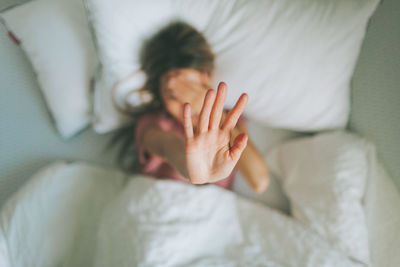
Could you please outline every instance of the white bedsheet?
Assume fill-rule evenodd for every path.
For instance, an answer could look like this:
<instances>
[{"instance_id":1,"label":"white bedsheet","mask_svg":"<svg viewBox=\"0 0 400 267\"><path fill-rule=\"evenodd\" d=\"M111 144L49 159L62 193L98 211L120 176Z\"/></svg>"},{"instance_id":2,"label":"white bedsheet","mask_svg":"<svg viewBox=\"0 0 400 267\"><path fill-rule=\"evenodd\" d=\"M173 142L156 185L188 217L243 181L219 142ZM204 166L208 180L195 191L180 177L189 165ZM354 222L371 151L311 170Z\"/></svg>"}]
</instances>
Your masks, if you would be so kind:
<instances>
[{"instance_id":1,"label":"white bedsheet","mask_svg":"<svg viewBox=\"0 0 400 267\"><path fill-rule=\"evenodd\" d=\"M209 265L228 266L366 266L350 251L344 251L332 241L332 233L328 236L316 230L318 225L299 220L262 204L245 199L233 193L214 186L195 186L172 181L162 181L143 176L129 177L117 171L108 170L83 163L71 163L59 162L49 166L39 172L15 195L7 203L0 213L0 266L201 266ZM376 162L373 148L366 143L364 152L368 161L367 189L364 202L371 252L372 266L399 266L399 256L396 252L400 242L397 228L400 223L400 214L397 208L400 202L399 194ZM274 151L269 158L271 167L276 169L278 161ZM284 189L290 200L295 201L290 192Z\"/></svg>"},{"instance_id":2,"label":"white bedsheet","mask_svg":"<svg viewBox=\"0 0 400 267\"><path fill-rule=\"evenodd\" d=\"M80 163L73 164L57 163L38 173L22 191L6 204L1 216L0 261L4 266L203 266L207 265L232 266L359 266L343 253L335 249L320 236L304 225L279 212L239 197L233 193L213 186L194 186L173 181L158 181L149 177L137 176L131 179L117 172L110 171Z\"/></svg>"}]
</instances>

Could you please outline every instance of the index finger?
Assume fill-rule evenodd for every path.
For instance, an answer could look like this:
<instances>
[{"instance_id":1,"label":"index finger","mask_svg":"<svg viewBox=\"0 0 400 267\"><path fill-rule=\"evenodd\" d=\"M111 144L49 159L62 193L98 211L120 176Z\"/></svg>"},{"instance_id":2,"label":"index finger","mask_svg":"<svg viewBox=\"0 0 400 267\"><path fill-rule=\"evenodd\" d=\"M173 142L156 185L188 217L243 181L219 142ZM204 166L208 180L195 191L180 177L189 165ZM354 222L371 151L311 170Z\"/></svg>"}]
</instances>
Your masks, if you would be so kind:
<instances>
[{"instance_id":1,"label":"index finger","mask_svg":"<svg viewBox=\"0 0 400 267\"><path fill-rule=\"evenodd\" d=\"M221 128L223 129L232 130L235 126L240 116L243 112L246 105L247 105L248 99L248 95L244 92L239 98L234 107L231 109L226 117L224 122Z\"/></svg>"}]
</instances>

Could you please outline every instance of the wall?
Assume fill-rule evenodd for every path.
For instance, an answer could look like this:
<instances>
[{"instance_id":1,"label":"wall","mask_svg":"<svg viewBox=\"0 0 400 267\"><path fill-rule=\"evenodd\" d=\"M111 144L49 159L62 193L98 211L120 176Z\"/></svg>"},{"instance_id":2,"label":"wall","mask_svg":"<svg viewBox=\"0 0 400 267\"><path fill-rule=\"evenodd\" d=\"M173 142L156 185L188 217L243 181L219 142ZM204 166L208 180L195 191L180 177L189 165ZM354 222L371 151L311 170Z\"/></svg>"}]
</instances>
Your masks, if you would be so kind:
<instances>
[{"instance_id":1,"label":"wall","mask_svg":"<svg viewBox=\"0 0 400 267\"><path fill-rule=\"evenodd\" d=\"M357 65L354 74L352 82L352 110L349 125L350 129L366 137L371 140L377 145L378 157L382 161L391 177L395 180L396 185L400 190L400 70L400 0L385 0L380 3L370 22Z\"/></svg>"}]
</instances>

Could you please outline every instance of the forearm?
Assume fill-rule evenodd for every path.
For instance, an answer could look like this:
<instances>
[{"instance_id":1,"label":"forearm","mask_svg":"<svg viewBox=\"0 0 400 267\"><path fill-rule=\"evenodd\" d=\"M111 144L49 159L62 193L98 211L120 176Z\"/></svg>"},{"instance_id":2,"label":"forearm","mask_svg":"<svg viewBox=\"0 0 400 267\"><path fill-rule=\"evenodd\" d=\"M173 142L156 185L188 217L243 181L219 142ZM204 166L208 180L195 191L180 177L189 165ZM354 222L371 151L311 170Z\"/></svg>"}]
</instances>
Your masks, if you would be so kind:
<instances>
[{"instance_id":1,"label":"forearm","mask_svg":"<svg viewBox=\"0 0 400 267\"><path fill-rule=\"evenodd\" d=\"M186 166L185 148L185 144L183 138L173 134L172 134L168 136L163 144L163 150L162 155L181 175L187 179L189 178L188 172Z\"/></svg>"},{"instance_id":2,"label":"forearm","mask_svg":"<svg viewBox=\"0 0 400 267\"><path fill-rule=\"evenodd\" d=\"M268 169L266 164L262 156L258 151L252 142L249 139L247 146L243 152L241 157L238 162L237 166L239 171L254 191L259 192L263 192L267 188L269 184L269 180Z\"/></svg>"},{"instance_id":3,"label":"forearm","mask_svg":"<svg viewBox=\"0 0 400 267\"><path fill-rule=\"evenodd\" d=\"M259 192L263 192L268 187L269 183L269 178L268 169L266 164L262 156L254 144L253 144L249 138L247 145L240 158L238 162L237 167L239 171L243 176L247 183L251 186L254 191ZM232 139L242 132L247 132L247 127L243 124L240 128L236 126L233 131Z\"/></svg>"},{"instance_id":4,"label":"forearm","mask_svg":"<svg viewBox=\"0 0 400 267\"><path fill-rule=\"evenodd\" d=\"M163 158L171 164L183 177L188 178L188 174L186 166L185 151L185 146L183 138L171 132L165 132L155 128L147 130L144 136L143 142L146 149L152 153L158 156Z\"/></svg>"}]
</instances>

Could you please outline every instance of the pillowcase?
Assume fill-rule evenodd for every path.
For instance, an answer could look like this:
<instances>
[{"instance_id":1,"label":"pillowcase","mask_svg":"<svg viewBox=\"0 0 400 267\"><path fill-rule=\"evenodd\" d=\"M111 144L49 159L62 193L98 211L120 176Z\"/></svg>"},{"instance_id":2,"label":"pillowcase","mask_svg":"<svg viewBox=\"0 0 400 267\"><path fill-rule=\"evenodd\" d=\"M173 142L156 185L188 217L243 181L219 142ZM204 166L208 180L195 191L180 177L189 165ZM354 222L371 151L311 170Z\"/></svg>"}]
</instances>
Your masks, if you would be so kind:
<instances>
[{"instance_id":1,"label":"pillowcase","mask_svg":"<svg viewBox=\"0 0 400 267\"><path fill-rule=\"evenodd\" d=\"M231 108L241 93L246 91L249 95L249 104L246 109L247 116L270 126L301 131L313 131L334 128L341 128L346 125L349 113L349 84L369 18L380 0L348 0L330 1L308 0L291 1L287 0L253 1L234 0L210 1L180 0L147 1L131 0L85 0L97 40L100 60L102 64L102 73L98 78L95 92L94 107L95 118L94 127L97 132L106 132L118 127L129 119L120 114L113 105L111 98L111 89L116 82L139 70L139 51L143 40L149 37L172 20L180 19L192 25L204 33L216 55L215 84L221 80L226 81L229 88L226 108ZM116 98L123 97L117 94Z\"/></svg>"},{"instance_id":2,"label":"pillowcase","mask_svg":"<svg viewBox=\"0 0 400 267\"><path fill-rule=\"evenodd\" d=\"M338 131L320 134L313 137L300 138L290 141L278 146L268 153L267 161L270 171L282 180L283 190L289 199L291 213L293 217L304 223L346 254L367 265L370 263L367 226L362 202L366 186L369 164L367 156L366 141L348 133Z\"/></svg>"},{"instance_id":3,"label":"pillowcase","mask_svg":"<svg viewBox=\"0 0 400 267\"><path fill-rule=\"evenodd\" d=\"M94 266L93 259L95 251L97 227L105 207L109 205L123 188L128 175L116 170L102 168L82 162L68 163L64 161L58 161L40 169L7 201L0 211L0 267L23 266Z\"/></svg>"},{"instance_id":4,"label":"pillowcase","mask_svg":"<svg viewBox=\"0 0 400 267\"><path fill-rule=\"evenodd\" d=\"M97 57L90 33L82 1L78 0L37 0L15 7L0 14L1 17L14 40L19 42L33 66L39 83L47 104L56 124L56 128L64 138L69 138L91 122L91 103L89 95L90 81L97 66Z\"/></svg>"}]
</instances>

